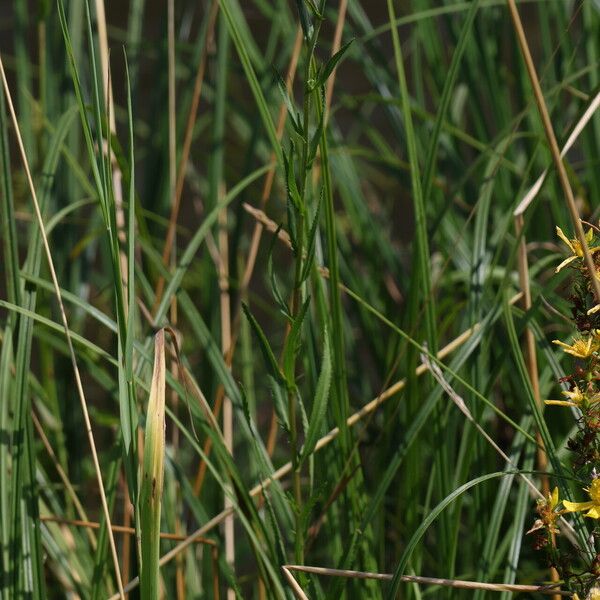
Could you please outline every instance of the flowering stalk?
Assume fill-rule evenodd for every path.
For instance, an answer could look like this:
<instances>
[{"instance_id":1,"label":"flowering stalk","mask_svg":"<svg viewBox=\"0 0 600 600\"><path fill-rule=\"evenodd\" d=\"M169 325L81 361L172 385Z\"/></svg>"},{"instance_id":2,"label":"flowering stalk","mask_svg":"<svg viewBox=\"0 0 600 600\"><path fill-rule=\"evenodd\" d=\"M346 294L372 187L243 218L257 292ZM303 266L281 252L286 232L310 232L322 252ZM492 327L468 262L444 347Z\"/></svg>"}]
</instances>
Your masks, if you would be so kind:
<instances>
[{"instance_id":1,"label":"flowering stalk","mask_svg":"<svg viewBox=\"0 0 600 600\"><path fill-rule=\"evenodd\" d=\"M600 518L600 365L600 305L595 301L592 277L600 279L600 245L594 245L595 237L594 229L590 228L584 237L594 264L594 274L590 273L583 259L581 244L577 239L569 239L558 226L556 232L572 254L558 265L556 273L568 266L574 271L574 281L570 297L572 317L576 332L571 341L552 340L573 359L573 372L561 378L560 382L569 386L562 392L563 398L546 400L544 404L575 409L578 432L566 443L573 456L572 465L574 476L584 482L582 486L583 501L573 502L559 499L558 488L538 502L536 510L538 516L528 533L534 533L534 548L545 549L550 566L555 568L576 598L590 600L600 600L600 552L591 562L581 553L563 550L556 542L556 535L560 533L556 522L560 516L568 513L583 512L585 517L594 520L591 534L592 546L600 535L600 527L597 522Z\"/></svg>"}]
</instances>

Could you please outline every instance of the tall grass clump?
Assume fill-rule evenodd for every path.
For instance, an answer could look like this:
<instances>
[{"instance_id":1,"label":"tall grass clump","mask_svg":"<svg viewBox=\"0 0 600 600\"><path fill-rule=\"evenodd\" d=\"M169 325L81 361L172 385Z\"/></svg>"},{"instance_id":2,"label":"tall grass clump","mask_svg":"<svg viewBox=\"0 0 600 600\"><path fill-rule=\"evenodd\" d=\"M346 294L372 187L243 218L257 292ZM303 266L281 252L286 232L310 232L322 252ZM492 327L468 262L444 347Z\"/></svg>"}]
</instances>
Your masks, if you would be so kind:
<instances>
[{"instance_id":1,"label":"tall grass clump","mask_svg":"<svg viewBox=\"0 0 600 600\"><path fill-rule=\"evenodd\" d=\"M600 151L600 12L594 2L472 0L465 2L255 1L222 0L110 3L98 0L25 3L14 0L0 7L0 239L0 599L85 598L376 598L598 597L600 573L597 520L600 516L598 418Z\"/></svg>"}]
</instances>

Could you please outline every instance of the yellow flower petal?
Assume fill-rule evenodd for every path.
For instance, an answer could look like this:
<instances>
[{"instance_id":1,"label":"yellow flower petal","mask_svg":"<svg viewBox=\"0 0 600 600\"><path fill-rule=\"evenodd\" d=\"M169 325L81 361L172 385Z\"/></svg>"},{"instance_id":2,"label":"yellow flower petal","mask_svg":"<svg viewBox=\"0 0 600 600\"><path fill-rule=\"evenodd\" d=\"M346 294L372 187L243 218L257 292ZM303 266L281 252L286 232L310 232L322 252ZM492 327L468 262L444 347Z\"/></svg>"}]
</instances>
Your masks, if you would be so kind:
<instances>
[{"instance_id":1,"label":"yellow flower petal","mask_svg":"<svg viewBox=\"0 0 600 600\"><path fill-rule=\"evenodd\" d=\"M565 349L571 349L571 346L559 340L552 340L552 343L557 345Z\"/></svg>"},{"instance_id":2,"label":"yellow flower petal","mask_svg":"<svg viewBox=\"0 0 600 600\"><path fill-rule=\"evenodd\" d=\"M577 256L571 256L560 263L556 269L555 268L555 273L557 273L563 268L572 262L577 259Z\"/></svg>"},{"instance_id":3,"label":"yellow flower petal","mask_svg":"<svg viewBox=\"0 0 600 600\"><path fill-rule=\"evenodd\" d=\"M582 407L588 407L599 402L600 402L600 394L597 393L593 394L584 394L576 385L572 391L562 391L562 394L569 400L545 400L544 403L549 405L568 406L581 408Z\"/></svg>"},{"instance_id":4,"label":"yellow flower petal","mask_svg":"<svg viewBox=\"0 0 600 600\"><path fill-rule=\"evenodd\" d=\"M566 259L555 269L557 273L568 264L578 258L582 258L584 255L582 243L577 238L569 239L564 233L560 227L556 227L557 236L567 245L573 256ZM585 245L589 245L592 241L594 237L594 233L592 228L589 228L585 235ZM600 247L588 248L590 255L600 251Z\"/></svg>"},{"instance_id":5,"label":"yellow flower petal","mask_svg":"<svg viewBox=\"0 0 600 600\"><path fill-rule=\"evenodd\" d=\"M590 509L595 506L592 501L584 502L571 502L563 499L563 505L567 512L577 512Z\"/></svg>"},{"instance_id":6,"label":"yellow flower petal","mask_svg":"<svg viewBox=\"0 0 600 600\"><path fill-rule=\"evenodd\" d=\"M589 357L599 349L600 349L600 341L596 335L590 335L586 336L582 336L573 341L572 345L565 344L559 340L553 340L552 343L561 346L564 352L568 353L576 357L584 359Z\"/></svg>"},{"instance_id":7,"label":"yellow flower petal","mask_svg":"<svg viewBox=\"0 0 600 600\"><path fill-rule=\"evenodd\" d=\"M558 487L555 487L550 497L550 506L551 510L555 510L553 509L558 505L559 501L559 492Z\"/></svg>"},{"instance_id":8,"label":"yellow flower petal","mask_svg":"<svg viewBox=\"0 0 600 600\"><path fill-rule=\"evenodd\" d=\"M560 227L556 226L556 232L557 234L560 238L569 248L573 253L573 254L577 254L571 242L566 236Z\"/></svg>"},{"instance_id":9,"label":"yellow flower petal","mask_svg":"<svg viewBox=\"0 0 600 600\"><path fill-rule=\"evenodd\" d=\"M600 517L600 508L595 505L583 516L595 519L599 519Z\"/></svg>"},{"instance_id":10,"label":"yellow flower petal","mask_svg":"<svg viewBox=\"0 0 600 600\"><path fill-rule=\"evenodd\" d=\"M548 405L567 406L577 407L578 405L575 403L570 401L556 400L545 400L544 403Z\"/></svg>"},{"instance_id":11,"label":"yellow flower petal","mask_svg":"<svg viewBox=\"0 0 600 600\"><path fill-rule=\"evenodd\" d=\"M573 401L580 401L583 399L583 395L577 386L576 386L573 391L567 391L569 390L562 391L562 393L565 397L569 398Z\"/></svg>"}]
</instances>

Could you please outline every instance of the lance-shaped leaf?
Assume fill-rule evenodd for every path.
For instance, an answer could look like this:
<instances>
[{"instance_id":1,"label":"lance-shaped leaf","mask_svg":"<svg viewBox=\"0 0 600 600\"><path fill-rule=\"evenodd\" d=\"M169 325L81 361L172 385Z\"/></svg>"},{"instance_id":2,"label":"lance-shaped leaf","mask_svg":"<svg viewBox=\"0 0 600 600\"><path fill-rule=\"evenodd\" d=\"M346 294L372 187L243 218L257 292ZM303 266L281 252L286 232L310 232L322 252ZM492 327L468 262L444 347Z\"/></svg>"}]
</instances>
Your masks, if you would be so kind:
<instances>
[{"instance_id":1,"label":"lance-shaped leaf","mask_svg":"<svg viewBox=\"0 0 600 600\"><path fill-rule=\"evenodd\" d=\"M141 555L142 561L140 577L141 597L150 600L158 600L159 568L159 555L161 500L163 484L165 446L165 364L164 331L162 328L155 336L155 359L146 419L146 423L143 468L140 497L141 541Z\"/></svg>"},{"instance_id":2,"label":"lance-shaped leaf","mask_svg":"<svg viewBox=\"0 0 600 600\"><path fill-rule=\"evenodd\" d=\"M300 459L300 465L313 452L323 427L327 407L327 403L331 381L332 367L329 338L327 330L324 331L324 344L322 365L316 388L311 415L305 440Z\"/></svg>"},{"instance_id":3,"label":"lance-shaped leaf","mask_svg":"<svg viewBox=\"0 0 600 600\"><path fill-rule=\"evenodd\" d=\"M295 380L295 360L300 347L300 343L302 327L310 302L310 296L308 296L296 316L291 325L290 332L287 339L283 353L283 371L287 381L292 382Z\"/></svg>"},{"instance_id":4,"label":"lance-shaped leaf","mask_svg":"<svg viewBox=\"0 0 600 600\"><path fill-rule=\"evenodd\" d=\"M348 42L336 53L332 56L322 68L317 79L317 80L312 89L324 85L331 74L345 54L354 40L353 39Z\"/></svg>"},{"instance_id":5,"label":"lance-shaped leaf","mask_svg":"<svg viewBox=\"0 0 600 600\"><path fill-rule=\"evenodd\" d=\"M272 349L262 329L246 304L242 302L242 308L250 324L259 344L260 349L263 356L270 375L280 384L287 382L280 369Z\"/></svg>"},{"instance_id":6,"label":"lance-shaped leaf","mask_svg":"<svg viewBox=\"0 0 600 600\"><path fill-rule=\"evenodd\" d=\"M286 107L290 121L295 131L300 137L304 138L304 133L302 127L301 119L299 113L296 109L287 89L286 83L281 76L278 71L274 70L274 74L276 79L277 85Z\"/></svg>"}]
</instances>

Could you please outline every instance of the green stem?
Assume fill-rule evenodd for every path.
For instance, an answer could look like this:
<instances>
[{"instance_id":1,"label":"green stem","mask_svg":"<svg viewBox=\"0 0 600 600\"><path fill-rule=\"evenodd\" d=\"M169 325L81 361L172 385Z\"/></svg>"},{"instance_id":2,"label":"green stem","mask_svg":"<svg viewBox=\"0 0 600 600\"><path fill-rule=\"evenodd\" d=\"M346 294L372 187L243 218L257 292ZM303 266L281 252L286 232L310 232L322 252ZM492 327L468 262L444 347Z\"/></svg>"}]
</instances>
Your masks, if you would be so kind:
<instances>
[{"instance_id":1,"label":"green stem","mask_svg":"<svg viewBox=\"0 0 600 600\"><path fill-rule=\"evenodd\" d=\"M317 21L311 40L307 41L308 50L304 67L303 125L304 140L302 145L299 190L301 205L298 212L297 227L296 255L293 290L290 305L290 313L293 319L297 318L301 303L302 289L302 276L304 264L303 258L305 242L306 203L307 177L309 168L308 161L310 149L309 126L310 126L311 94L308 84L316 70L314 62L314 53L320 29L321 21ZM291 461L292 465L293 492L296 505L295 516L295 559L298 565L304 563L304 538L302 528L302 506L301 467L298 460L300 447L298 441L296 385L288 382L288 415L290 426L290 432L292 455ZM294 357L293 376L295 381L296 361Z\"/></svg>"}]
</instances>

